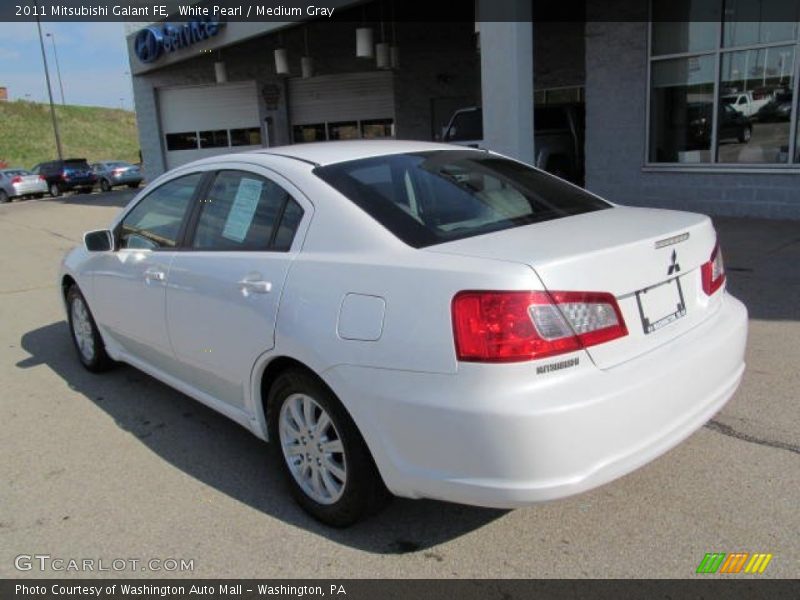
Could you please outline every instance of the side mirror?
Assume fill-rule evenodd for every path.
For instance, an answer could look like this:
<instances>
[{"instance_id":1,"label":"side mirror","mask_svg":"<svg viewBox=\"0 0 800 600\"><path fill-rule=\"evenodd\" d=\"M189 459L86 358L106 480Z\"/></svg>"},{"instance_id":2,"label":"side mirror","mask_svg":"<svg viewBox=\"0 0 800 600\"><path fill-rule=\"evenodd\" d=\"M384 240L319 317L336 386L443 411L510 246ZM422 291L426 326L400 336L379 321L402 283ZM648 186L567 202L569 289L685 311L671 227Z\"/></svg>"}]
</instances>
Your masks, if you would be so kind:
<instances>
[{"instance_id":1,"label":"side mirror","mask_svg":"<svg viewBox=\"0 0 800 600\"><path fill-rule=\"evenodd\" d=\"M113 250L114 246L113 234L110 230L104 229L87 232L84 235L84 247L90 252L100 252Z\"/></svg>"}]
</instances>

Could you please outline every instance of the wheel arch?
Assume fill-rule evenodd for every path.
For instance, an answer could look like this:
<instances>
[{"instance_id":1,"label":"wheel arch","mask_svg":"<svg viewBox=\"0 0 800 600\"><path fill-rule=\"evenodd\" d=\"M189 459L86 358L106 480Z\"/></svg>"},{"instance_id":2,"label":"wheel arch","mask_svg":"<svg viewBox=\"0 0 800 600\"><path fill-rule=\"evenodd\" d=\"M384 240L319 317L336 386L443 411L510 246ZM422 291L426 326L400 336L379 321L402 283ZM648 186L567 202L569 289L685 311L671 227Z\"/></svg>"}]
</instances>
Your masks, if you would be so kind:
<instances>
[{"instance_id":1,"label":"wheel arch","mask_svg":"<svg viewBox=\"0 0 800 600\"><path fill-rule=\"evenodd\" d=\"M279 375L289 369L300 369L312 376L332 392L334 396L338 397L326 382L311 367L299 360L287 355L280 355L274 357L261 366L256 374L256 383L254 387L255 399L255 417L258 422L261 435L265 440L269 441L268 425L270 416L270 408L268 404L268 397L270 388Z\"/></svg>"},{"instance_id":2,"label":"wheel arch","mask_svg":"<svg viewBox=\"0 0 800 600\"><path fill-rule=\"evenodd\" d=\"M63 301L66 307L67 295L68 291L73 284L79 287L76 280L68 273L62 276L61 281L61 296Z\"/></svg>"}]
</instances>

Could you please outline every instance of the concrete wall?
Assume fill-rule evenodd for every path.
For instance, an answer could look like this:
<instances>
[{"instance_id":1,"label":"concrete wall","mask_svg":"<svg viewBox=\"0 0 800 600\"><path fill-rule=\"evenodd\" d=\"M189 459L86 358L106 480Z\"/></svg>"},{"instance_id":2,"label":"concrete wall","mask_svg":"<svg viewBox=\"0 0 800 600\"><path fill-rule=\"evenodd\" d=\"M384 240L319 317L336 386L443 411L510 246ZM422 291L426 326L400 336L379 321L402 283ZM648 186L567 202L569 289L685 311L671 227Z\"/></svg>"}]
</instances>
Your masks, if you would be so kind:
<instances>
[{"instance_id":1,"label":"concrete wall","mask_svg":"<svg viewBox=\"0 0 800 600\"><path fill-rule=\"evenodd\" d=\"M643 171L645 152L647 74L647 4L636 0L617 0L613 3L622 15L627 4L629 17L640 22L588 22L586 26L586 98L587 120L586 157L586 188L621 204L682 209L717 215L800 219L800 174L765 173L649 172Z\"/></svg>"}]
</instances>

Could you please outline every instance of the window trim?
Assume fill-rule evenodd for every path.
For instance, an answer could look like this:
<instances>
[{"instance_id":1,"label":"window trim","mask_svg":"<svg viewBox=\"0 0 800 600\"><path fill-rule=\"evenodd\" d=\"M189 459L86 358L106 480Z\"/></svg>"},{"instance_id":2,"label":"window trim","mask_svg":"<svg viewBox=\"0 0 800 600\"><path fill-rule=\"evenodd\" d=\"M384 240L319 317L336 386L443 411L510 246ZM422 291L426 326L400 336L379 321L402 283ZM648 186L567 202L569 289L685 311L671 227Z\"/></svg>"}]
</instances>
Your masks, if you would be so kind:
<instances>
[{"instance_id":1,"label":"window trim","mask_svg":"<svg viewBox=\"0 0 800 600\"><path fill-rule=\"evenodd\" d=\"M717 42L716 49L658 55L652 55L653 35L653 4L655 0L649 0L648 5L648 13L645 97L645 116L643 160L640 170L647 173L664 172L703 173L740 173L745 174L768 173L793 174L800 173L800 137L798 133L800 114L798 107L800 103L800 26L794 41L790 40L733 46L724 46L724 17L716 22L717 29L716 34ZM793 102L789 122L788 159L787 163L731 163L718 161L719 94L722 75L722 56L727 53L767 49L794 45L795 55L793 75ZM702 163L658 162L650 160L652 68L653 63L667 60L684 59L715 55L713 118L710 146L710 161ZM724 0L719 1L724 10Z\"/></svg>"},{"instance_id":2,"label":"window trim","mask_svg":"<svg viewBox=\"0 0 800 600\"><path fill-rule=\"evenodd\" d=\"M175 176L160 182L158 186L146 191L140 198L119 216L119 220L112 229L114 244L113 252L127 250L134 251L167 252L179 251L184 248L188 224L197 204L198 198L203 195L208 184L208 171L199 170L179 173ZM122 238L121 231L125 220L143 201L165 185L182 178L198 174L202 175L189 201L189 205L183 216L176 238L176 243L174 247L160 247L148 249L126 248L121 247Z\"/></svg>"},{"instance_id":3,"label":"window trim","mask_svg":"<svg viewBox=\"0 0 800 600\"><path fill-rule=\"evenodd\" d=\"M292 252L303 222L308 212L306 208L285 185L278 182L272 177L251 170L247 170L235 164L230 164L207 171L202 187L202 194L192 198L192 205L189 212L190 214L182 240L181 251L187 252L226 253L232 252L247 253L266 253L278 255L284 255ZM276 218L271 230L269 239L266 247L257 249L237 248L194 248L193 244L204 205L198 200L208 193L217 177L224 172L235 172L258 177L278 186L286 193L286 197L281 204L277 211ZM302 211L302 215L294 234L290 247L286 251L273 248L284 214L290 201L294 201Z\"/></svg>"}]
</instances>

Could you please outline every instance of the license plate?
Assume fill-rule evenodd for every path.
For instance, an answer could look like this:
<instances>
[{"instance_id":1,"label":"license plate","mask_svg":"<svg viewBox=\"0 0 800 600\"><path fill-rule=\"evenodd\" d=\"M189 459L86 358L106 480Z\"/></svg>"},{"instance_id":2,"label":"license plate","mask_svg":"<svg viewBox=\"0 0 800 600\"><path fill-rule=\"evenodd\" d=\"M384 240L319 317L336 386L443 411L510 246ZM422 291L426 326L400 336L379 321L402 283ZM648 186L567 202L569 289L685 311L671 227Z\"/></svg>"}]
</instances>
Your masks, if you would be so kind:
<instances>
[{"instance_id":1,"label":"license plate","mask_svg":"<svg viewBox=\"0 0 800 600\"><path fill-rule=\"evenodd\" d=\"M686 314L686 307L679 278L675 278L663 283L636 292L637 301L643 328L645 334L649 334L677 320Z\"/></svg>"}]
</instances>

